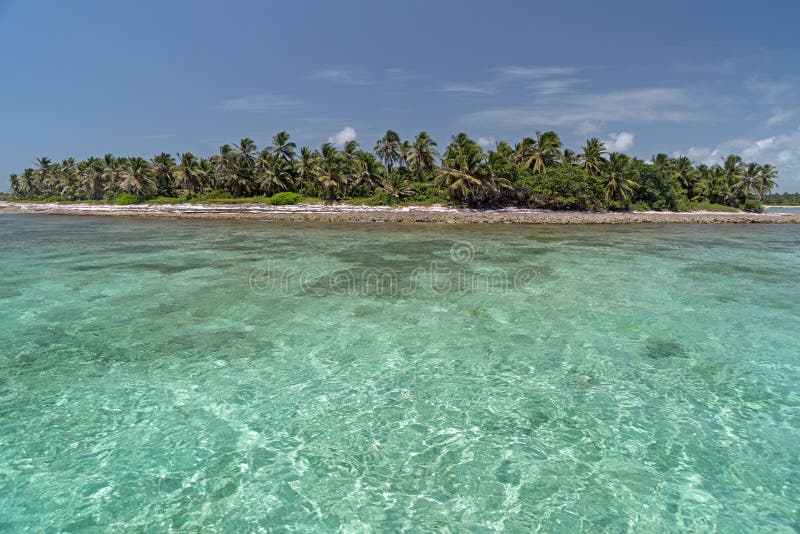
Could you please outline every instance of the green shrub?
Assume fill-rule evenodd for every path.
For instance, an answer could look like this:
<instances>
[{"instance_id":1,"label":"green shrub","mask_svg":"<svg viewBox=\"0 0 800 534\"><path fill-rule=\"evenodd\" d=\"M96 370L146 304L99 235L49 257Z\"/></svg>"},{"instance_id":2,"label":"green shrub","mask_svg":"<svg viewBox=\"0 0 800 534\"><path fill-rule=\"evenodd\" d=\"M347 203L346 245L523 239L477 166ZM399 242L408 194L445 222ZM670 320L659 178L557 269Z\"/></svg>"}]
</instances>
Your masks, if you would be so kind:
<instances>
[{"instance_id":1,"label":"green shrub","mask_svg":"<svg viewBox=\"0 0 800 534\"><path fill-rule=\"evenodd\" d=\"M140 202L141 198L137 195L129 193L123 193L116 196L113 200L115 205L127 205L136 204Z\"/></svg>"},{"instance_id":2,"label":"green shrub","mask_svg":"<svg viewBox=\"0 0 800 534\"><path fill-rule=\"evenodd\" d=\"M697 202L698 201L679 200L676 210L686 212L701 211L724 212L734 212L738 211L737 208L718 204L711 203L707 201Z\"/></svg>"},{"instance_id":3,"label":"green shrub","mask_svg":"<svg viewBox=\"0 0 800 534\"><path fill-rule=\"evenodd\" d=\"M756 199L748 199L744 204L743 209L744 211L754 213L762 213L764 209L762 202Z\"/></svg>"},{"instance_id":4,"label":"green shrub","mask_svg":"<svg viewBox=\"0 0 800 534\"><path fill-rule=\"evenodd\" d=\"M301 202L305 199L301 194L293 192L280 192L273 195L266 200L266 204L271 205L293 205Z\"/></svg>"},{"instance_id":5,"label":"green shrub","mask_svg":"<svg viewBox=\"0 0 800 534\"><path fill-rule=\"evenodd\" d=\"M544 172L537 174L528 174L520 178L520 186L526 190L529 204L550 209L570 209L593 210L600 209L603 205L603 187L599 179L571 165L563 165L550 168Z\"/></svg>"},{"instance_id":6,"label":"green shrub","mask_svg":"<svg viewBox=\"0 0 800 534\"><path fill-rule=\"evenodd\" d=\"M629 207L630 210L635 211L643 212L644 211L650 211L652 207L645 202L641 201L637 202L633 202Z\"/></svg>"},{"instance_id":7,"label":"green shrub","mask_svg":"<svg viewBox=\"0 0 800 534\"><path fill-rule=\"evenodd\" d=\"M443 204L447 202L447 197L434 183L428 182L412 182L411 185L412 194L403 200L407 203L420 205Z\"/></svg>"}]
</instances>

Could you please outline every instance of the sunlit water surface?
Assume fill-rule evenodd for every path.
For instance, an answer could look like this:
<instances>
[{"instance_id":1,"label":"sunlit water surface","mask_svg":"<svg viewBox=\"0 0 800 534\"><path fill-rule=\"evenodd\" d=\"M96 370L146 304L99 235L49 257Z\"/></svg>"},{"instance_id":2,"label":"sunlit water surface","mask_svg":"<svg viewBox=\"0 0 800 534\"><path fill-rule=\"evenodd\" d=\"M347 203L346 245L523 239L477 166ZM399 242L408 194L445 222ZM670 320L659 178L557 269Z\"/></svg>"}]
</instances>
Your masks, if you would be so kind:
<instances>
[{"instance_id":1,"label":"sunlit water surface","mask_svg":"<svg viewBox=\"0 0 800 534\"><path fill-rule=\"evenodd\" d=\"M352 531L414 529L601 530L790 531L800 526L800 227L789 225L538 226L336 225L182 221L0 215L0 530L130 529Z\"/></svg>"}]
</instances>

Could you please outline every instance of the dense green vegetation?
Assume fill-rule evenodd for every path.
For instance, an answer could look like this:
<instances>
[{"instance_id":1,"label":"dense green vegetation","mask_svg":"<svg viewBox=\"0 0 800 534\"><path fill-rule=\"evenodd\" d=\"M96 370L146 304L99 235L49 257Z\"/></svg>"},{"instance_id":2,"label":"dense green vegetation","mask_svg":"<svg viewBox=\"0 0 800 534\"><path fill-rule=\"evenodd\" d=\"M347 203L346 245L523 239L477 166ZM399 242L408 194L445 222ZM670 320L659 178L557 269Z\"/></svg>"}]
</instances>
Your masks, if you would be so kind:
<instances>
[{"instance_id":1,"label":"dense green vegetation","mask_svg":"<svg viewBox=\"0 0 800 534\"><path fill-rule=\"evenodd\" d=\"M800 193L782 193L778 194L768 194L763 196L763 203L768 205L785 206L800 206Z\"/></svg>"},{"instance_id":2,"label":"dense green vegetation","mask_svg":"<svg viewBox=\"0 0 800 534\"><path fill-rule=\"evenodd\" d=\"M328 201L358 202L377 205L403 202L425 204L444 202L475 207L518 206L581 210L626 209L716 209L725 205L760 211L762 199L776 186L777 170L769 164L746 163L738 155L730 155L718 166L695 165L685 156L674 158L659 153L648 162L620 153L608 153L602 141L591 137L579 153L564 147L556 132L538 132L513 146L503 140L487 152L464 133L454 136L441 155L437 151L437 143L424 131L411 140L403 140L391 129L375 145L371 152L361 149L355 141L348 142L341 150L326 142L318 151L303 147L298 150L285 131L274 135L271 145L259 151L252 139L245 138L235 145L223 145L216 156L201 159L188 152L173 156L162 152L148 161L140 157L116 157L111 154L78 162L71 157L57 164L46 157L37 158L35 166L10 177L11 195L14 199L75 201L104 200L118 203L195 201L236 203L253 201L275 204L292 204L310 195Z\"/></svg>"}]
</instances>

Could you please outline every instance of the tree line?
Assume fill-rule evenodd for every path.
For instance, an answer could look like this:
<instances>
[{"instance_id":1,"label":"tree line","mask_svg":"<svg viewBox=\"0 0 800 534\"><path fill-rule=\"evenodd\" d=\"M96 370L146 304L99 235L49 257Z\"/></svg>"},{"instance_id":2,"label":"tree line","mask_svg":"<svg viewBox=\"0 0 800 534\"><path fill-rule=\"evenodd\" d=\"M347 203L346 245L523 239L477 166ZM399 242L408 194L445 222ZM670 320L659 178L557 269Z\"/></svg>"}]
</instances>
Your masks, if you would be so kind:
<instances>
[{"instance_id":1,"label":"tree line","mask_svg":"<svg viewBox=\"0 0 800 534\"><path fill-rule=\"evenodd\" d=\"M346 142L341 149L327 142L318 149L298 148L285 131L275 134L270 145L260 150L250 138L221 146L218 153L205 159L191 153L159 154L149 160L139 157L117 157L110 154L78 161L71 157L57 163L44 156L36 159L35 166L10 177L11 198L38 200L112 200L123 193L145 199L153 197L181 198L220 195L236 198L273 195L284 191L330 201L356 199L374 203L421 202L445 202L476 207L527 206L559 209L681 209L695 202L747 208L755 206L776 187L777 171L772 165L745 161L733 153L714 165L695 164L687 157L656 154L649 162L617 152L608 152L604 143L594 136L577 152L565 147L554 131L539 132L512 145L502 140L487 151L464 133L456 134L440 154L437 143L424 131L406 141L391 129L377 141L371 151L365 150L355 141Z\"/></svg>"}]
</instances>

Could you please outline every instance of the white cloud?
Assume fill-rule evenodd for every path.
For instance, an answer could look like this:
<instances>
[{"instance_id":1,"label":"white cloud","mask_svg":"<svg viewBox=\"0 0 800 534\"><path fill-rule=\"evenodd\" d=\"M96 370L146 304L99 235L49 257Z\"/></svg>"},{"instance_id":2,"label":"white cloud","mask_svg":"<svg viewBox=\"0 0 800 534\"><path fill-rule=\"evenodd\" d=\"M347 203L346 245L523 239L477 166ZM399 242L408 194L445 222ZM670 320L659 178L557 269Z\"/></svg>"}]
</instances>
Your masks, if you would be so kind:
<instances>
[{"instance_id":1,"label":"white cloud","mask_svg":"<svg viewBox=\"0 0 800 534\"><path fill-rule=\"evenodd\" d=\"M272 94L265 93L243 96L238 98L223 100L215 106L215 110L224 111L263 112L283 110L289 108L295 107L300 103L295 100L284 95Z\"/></svg>"},{"instance_id":2,"label":"white cloud","mask_svg":"<svg viewBox=\"0 0 800 534\"><path fill-rule=\"evenodd\" d=\"M497 91L487 85L489 84L474 84L452 83L441 87L439 92L444 92L465 95L488 95L493 94Z\"/></svg>"},{"instance_id":3,"label":"white cloud","mask_svg":"<svg viewBox=\"0 0 800 534\"><path fill-rule=\"evenodd\" d=\"M365 79L361 74L351 70L343 69L322 69L313 73L310 77L314 79L322 80L334 83L349 85L369 85L370 82Z\"/></svg>"},{"instance_id":4,"label":"white cloud","mask_svg":"<svg viewBox=\"0 0 800 534\"><path fill-rule=\"evenodd\" d=\"M754 161L762 164L769 163L776 166L779 172L779 190L790 192L800 191L800 151L796 148L800 147L800 130L791 133L777 135L764 138L737 138L722 143L714 147L691 147L685 152L694 162L708 165L721 164L723 159L730 154L739 154L744 160L749 162Z\"/></svg>"},{"instance_id":5,"label":"white cloud","mask_svg":"<svg viewBox=\"0 0 800 534\"><path fill-rule=\"evenodd\" d=\"M777 110L767 119L766 124L768 127L782 124L793 117L796 113L793 111Z\"/></svg>"},{"instance_id":6,"label":"white cloud","mask_svg":"<svg viewBox=\"0 0 800 534\"><path fill-rule=\"evenodd\" d=\"M595 123L588 121L582 121L576 125L574 132L577 135L589 135L598 131L600 126Z\"/></svg>"},{"instance_id":7,"label":"white cloud","mask_svg":"<svg viewBox=\"0 0 800 534\"><path fill-rule=\"evenodd\" d=\"M496 146L496 140L494 136L488 137L480 136L477 140L478 145L485 149L488 148Z\"/></svg>"},{"instance_id":8,"label":"white cloud","mask_svg":"<svg viewBox=\"0 0 800 534\"><path fill-rule=\"evenodd\" d=\"M701 108L712 103L707 101L700 95L692 94L686 90L677 88L650 88L646 89L589 94L570 94L538 99L531 107L519 107L497 108L472 113L466 116L464 121L469 124L497 127L562 126L577 125L584 122L654 122L658 121L675 122L689 122L702 120Z\"/></svg>"},{"instance_id":9,"label":"white cloud","mask_svg":"<svg viewBox=\"0 0 800 534\"><path fill-rule=\"evenodd\" d=\"M576 67L533 67L511 66L506 66L496 69L502 77L519 79L522 78L541 78L571 75L577 73L580 69Z\"/></svg>"},{"instance_id":10,"label":"white cloud","mask_svg":"<svg viewBox=\"0 0 800 534\"><path fill-rule=\"evenodd\" d=\"M351 141L356 140L357 134L355 129L348 126L334 134L334 135L328 138L329 142L338 147L343 147L347 142Z\"/></svg>"},{"instance_id":11,"label":"white cloud","mask_svg":"<svg viewBox=\"0 0 800 534\"><path fill-rule=\"evenodd\" d=\"M630 149L634 143L634 134L630 132L622 132L609 133L609 139L605 141L606 148L610 152L623 152Z\"/></svg>"},{"instance_id":12,"label":"white cloud","mask_svg":"<svg viewBox=\"0 0 800 534\"><path fill-rule=\"evenodd\" d=\"M540 95L553 95L563 93L569 91L573 86L577 84L580 80L572 78L566 79L553 79L537 81L532 84L532 88L534 92Z\"/></svg>"}]
</instances>

